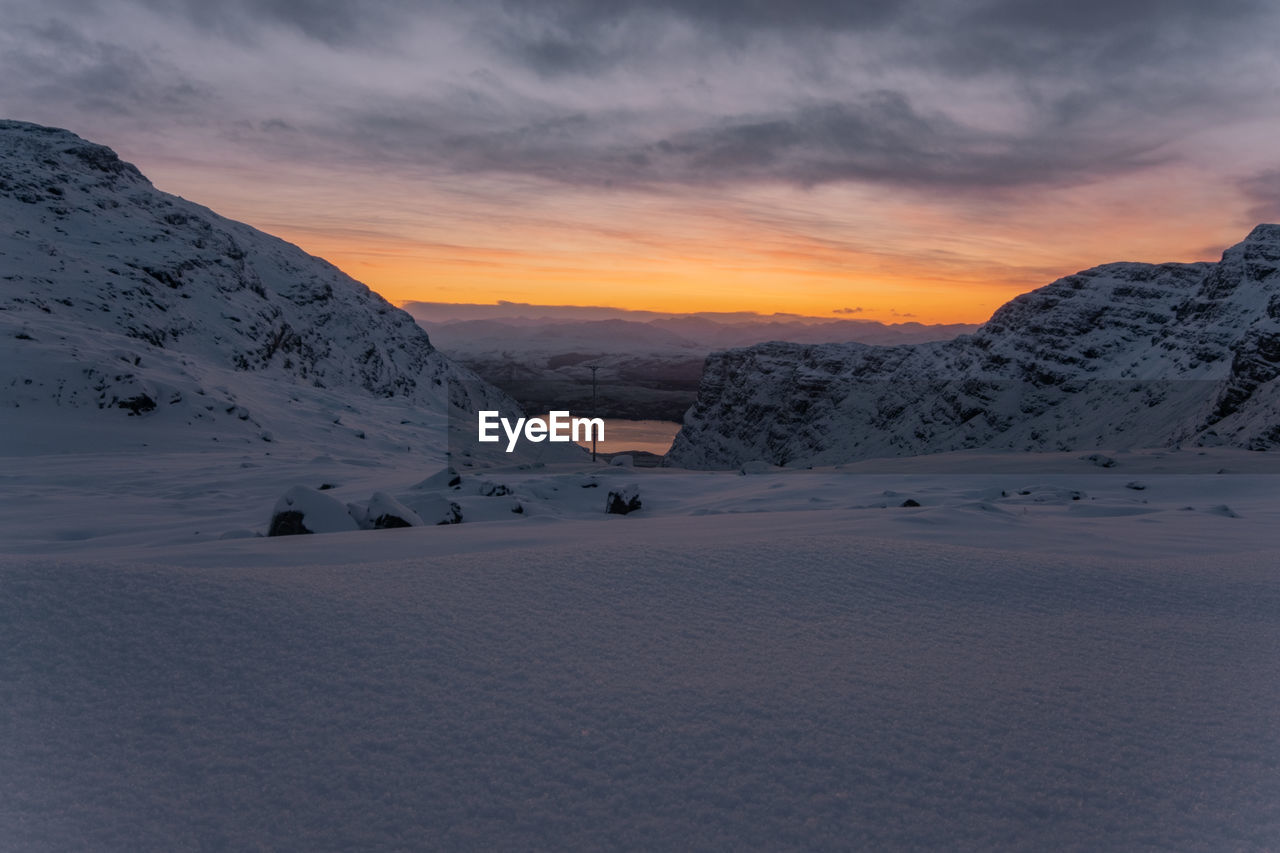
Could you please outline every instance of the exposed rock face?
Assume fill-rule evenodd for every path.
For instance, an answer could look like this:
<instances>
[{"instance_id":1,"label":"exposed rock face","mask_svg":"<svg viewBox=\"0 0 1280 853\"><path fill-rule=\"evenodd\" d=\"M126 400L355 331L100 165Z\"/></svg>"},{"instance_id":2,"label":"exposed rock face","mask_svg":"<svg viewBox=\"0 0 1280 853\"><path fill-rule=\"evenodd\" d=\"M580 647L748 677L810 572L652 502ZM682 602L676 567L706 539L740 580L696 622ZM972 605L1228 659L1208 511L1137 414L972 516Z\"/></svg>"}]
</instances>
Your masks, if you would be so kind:
<instances>
[{"instance_id":1,"label":"exposed rock face","mask_svg":"<svg viewBox=\"0 0 1280 853\"><path fill-rule=\"evenodd\" d=\"M393 444L443 443L437 428L449 411L517 410L513 401L437 352L411 317L325 261L290 244L153 187L138 170L112 153L67 131L0 120L0 392L5 408L54 407L127 414L137 423L166 418L179 432L188 425L264 441L302 437L296 421L301 410L330 429L323 439L335 443L364 438L364 430L339 419L338 412L355 421L364 401L396 401L410 412L391 424L415 422L414 412L441 412L430 436L397 429ZM305 440L318 441L313 429Z\"/></svg>"},{"instance_id":2,"label":"exposed rock face","mask_svg":"<svg viewBox=\"0 0 1280 853\"><path fill-rule=\"evenodd\" d=\"M630 484L610 490L607 496L605 510L606 514L617 514L624 515L642 508L642 504L637 485Z\"/></svg>"},{"instance_id":3,"label":"exposed rock face","mask_svg":"<svg viewBox=\"0 0 1280 853\"><path fill-rule=\"evenodd\" d=\"M314 532L305 526L303 513L293 510L286 510L273 513L267 536L273 537L278 536L301 535L310 534Z\"/></svg>"},{"instance_id":4,"label":"exposed rock face","mask_svg":"<svg viewBox=\"0 0 1280 853\"><path fill-rule=\"evenodd\" d=\"M951 341L891 347L773 343L715 354L708 359L698 398L667 457L674 464L698 468L729 468L754 459L794 466L975 448L1066 451L1101 447L1154 447L1196 442L1267 450L1280 442L1280 260L1280 225L1260 225L1216 263L1162 264L1115 263L1084 271L1012 300L974 333Z\"/></svg>"},{"instance_id":5,"label":"exposed rock face","mask_svg":"<svg viewBox=\"0 0 1280 853\"><path fill-rule=\"evenodd\" d=\"M365 511L365 520L363 525L371 529L388 529L423 526L424 522L415 512L385 492L379 491L374 493Z\"/></svg>"}]
</instances>

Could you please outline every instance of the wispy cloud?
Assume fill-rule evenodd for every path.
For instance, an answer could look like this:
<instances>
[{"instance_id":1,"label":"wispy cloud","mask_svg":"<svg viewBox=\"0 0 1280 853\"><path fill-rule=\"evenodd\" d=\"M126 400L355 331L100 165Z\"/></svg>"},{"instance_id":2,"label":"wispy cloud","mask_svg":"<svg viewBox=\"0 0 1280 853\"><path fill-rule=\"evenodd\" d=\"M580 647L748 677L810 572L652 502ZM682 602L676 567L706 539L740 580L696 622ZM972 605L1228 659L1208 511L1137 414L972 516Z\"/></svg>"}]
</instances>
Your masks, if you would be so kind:
<instances>
[{"instance_id":1,"label":"wispy cloud","mask_svg":"<svg viewBox=\"0 0 1280 853\"><path fill-rule=\"evenodd\" d=\"M1255 220L1269 222L1280 222L1280 169L1265 171L1245 177L1239 181L1240 190L1253 203L1249 212Z\"/></svg>"},{"instance_id":2,"label":"wispy cloud","mask_svg":"<svg viewBox=\"0 0 1280 853\"><path fill-rule=\"evenodd\" d=\"M641 252L672 236L661 229L648 232L627 212L642 208L652 221L655 198L667 198L672 219L699 219L703 239L718 239L731 217L780 254L847 244L893 257L940 258L958 265L1023 249L991 235L992 219L1073 239L1085 251L1087 229L1129 234L1109 221L1149 197L1152 218L1217 217L1192 239L1200 247L1247 226L1249 217L1280 218L1275 189L1280 108L1273 34L1280 30L1280 6L1261 0L1085 0L1067 5L1028 0L799 0L786 4L761 0L570 0L445 2L306 0L3 0L6 26L0 30L0 110L10 116L61 125L112 144L128 157L169 170L249 171L277 182L241 186L241 193L302 195L304 186L282 183L296 170L360 175L368 194L402 206L381 217L404 219L404 196L448 199L404 232L428 232L437 243L473 239L477 219L506 222L519 206L599 234L628 233ZM861 229L855 234L801 229L801 216L775 208L780 192L819 220ZM298 203L298 229L318 228L317 212ZM1146 238L1115 245L1123 253L1153 243L1155 225ZM871 205L854 216L831 200ZM869 246L872 233L900 241ZM835 263L824 249L823 274Z\"/></svg>"}]
</instances>

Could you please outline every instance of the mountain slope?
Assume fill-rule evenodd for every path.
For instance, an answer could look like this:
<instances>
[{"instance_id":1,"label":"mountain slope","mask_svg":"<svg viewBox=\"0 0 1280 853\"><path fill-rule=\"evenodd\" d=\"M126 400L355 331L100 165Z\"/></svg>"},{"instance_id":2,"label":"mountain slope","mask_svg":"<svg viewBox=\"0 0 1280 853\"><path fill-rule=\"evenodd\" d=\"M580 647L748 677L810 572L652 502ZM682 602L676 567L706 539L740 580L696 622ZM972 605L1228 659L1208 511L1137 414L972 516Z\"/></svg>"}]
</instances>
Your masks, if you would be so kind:
<instances>
[{"instance_id":1,"label":"mountain slope","mask_svg":"<svg viewBox=\"0 0 1280 853\"><path fill-rule=\"evenodd\" d=\"M513 409L515 403L436 351L413 319L334 267L297 247L155 188L139 171L107 149L62 130L9 121L0 123L0 390L10 449L84 449L112 441L197 440L299 442L355 447L370 439L390 446L444 449L446 426L478 408Z\"/></svg>"},{"instance_id":2,"label":"mountain slope","mask_svg":"<svg viewBox=\"0 0 1280 853\"><path fill-rule=\"evenodd\" d=\"M895 344L948 339L975 330L976 326L927 326L913 323L888 326L870 321L781 321L726 322L697 314L649 319L571 319L515 317L434 321L432 315L448 315L445 309L423 303L407 303L407 309L444 352L516 398L529 411L544 411L557 408L591 411L593 374L588 365L598 366L597 411L605 417L678 421L695 401L705 359L712 351L778 340L815 343L850 341L880 344ZM492 311L521 310L510 306L495 305Z\"/></svg>"},{"instance_id":3,"label":"mountain slope","mask_svg":"<svg viewBox=\"0 0 1280 853\"><path fill-rule=\"evenodd\" d=\"M695 406L689 412L668 459L688 467L729 467L754 458L785 465L827 464L874 457L911 455L972 448L1057 451L1104 447L1159 447L1185 442L1268 449L1280 442L1280 260L1280 226L1261 225L1217 263L1163 264L1114 263L1082 272L1012 300L972 335L944 342L899 346L769 344L714 354L708 360Z\"/></svg>"}]
</instances>

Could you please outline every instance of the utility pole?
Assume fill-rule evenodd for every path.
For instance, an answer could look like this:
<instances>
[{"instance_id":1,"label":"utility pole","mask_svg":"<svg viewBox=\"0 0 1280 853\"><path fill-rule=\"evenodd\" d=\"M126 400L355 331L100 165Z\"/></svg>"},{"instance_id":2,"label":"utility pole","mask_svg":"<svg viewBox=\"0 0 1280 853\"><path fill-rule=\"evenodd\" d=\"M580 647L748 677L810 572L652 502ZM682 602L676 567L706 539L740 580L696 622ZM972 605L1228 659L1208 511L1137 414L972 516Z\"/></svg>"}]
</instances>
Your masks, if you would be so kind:
<instances>
[{"instance_id":1,"label":"utility pole","mask_svg":"<svg viewBox=\"0 0 1280 853\"><path fill-rule=\"evenodd\" d=\"M591 416L593 419L598 417L597 402L597 384L596 375L599 365L587 365L592 372L592 405ZM596 462L596 454L597 430L592 428L592 461Z\"/></svg>"}]
</instances>

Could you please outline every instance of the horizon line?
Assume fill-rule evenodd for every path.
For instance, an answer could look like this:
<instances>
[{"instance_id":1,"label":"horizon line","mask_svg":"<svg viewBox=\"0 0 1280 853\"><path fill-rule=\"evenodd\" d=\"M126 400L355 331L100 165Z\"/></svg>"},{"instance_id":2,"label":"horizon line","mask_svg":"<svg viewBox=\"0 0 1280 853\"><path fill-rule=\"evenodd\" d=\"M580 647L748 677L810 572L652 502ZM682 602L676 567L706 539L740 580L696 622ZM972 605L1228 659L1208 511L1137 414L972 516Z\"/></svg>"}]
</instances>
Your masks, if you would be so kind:
<instances>
[{"instance_id":1,"label":"horizon line","mask_svg":"<svg viewBox=\"0 0 1280 853\"><path fill-rule=\"evenodd\" d=\"M393 304L413 314L412 308L473 311L479 314L507 310L538 311L560 311L608 314L639 315L649 319L703 318L708 320L781 321L816 323L855 323L888 326L979 326L982 322L923 322L912 313L904 312L889 320L878 320L861 314L882 313L871 309L855 308L833 309L830 315L803 314L777 311L768 313L747 309L735 311L677 311L646 308L628 308L606 305L588 305L569 303L535 303L501 299L490 302L452 302L435 300L401 299ZM529 319L539 318L527 314L513 315ZM584 316L577 318L584 320L608 318Z\"/></svg>"}]
</instances>

